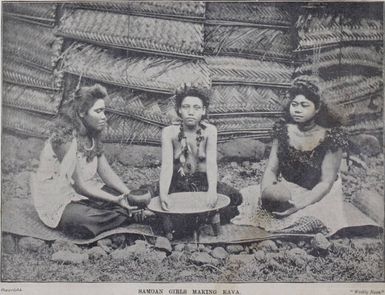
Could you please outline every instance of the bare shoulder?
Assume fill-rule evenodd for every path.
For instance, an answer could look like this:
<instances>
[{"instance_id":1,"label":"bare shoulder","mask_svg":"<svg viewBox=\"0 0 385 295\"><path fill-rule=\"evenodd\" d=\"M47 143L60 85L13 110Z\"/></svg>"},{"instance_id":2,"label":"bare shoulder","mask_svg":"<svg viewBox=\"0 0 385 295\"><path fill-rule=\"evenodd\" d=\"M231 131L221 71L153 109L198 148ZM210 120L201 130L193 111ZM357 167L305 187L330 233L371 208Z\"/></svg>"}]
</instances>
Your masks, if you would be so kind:
<instances>
[{"instance_id":1,"label":"bare shoulder","mask_svg":"<svg viewBox=\"0 0 385 295\"><path fill-rule=\"evenodd\" d=\"M209 135L215 135L217 134L217 130L216 126L215 126L209 123L205 122L201 124L203 124L206 127L205 132Z\"/></svg>"},{"instance_id":2,"label":"bare shoulder","mask_svg":"<svg viewBox=\"0 0 385 295\"><path fill-rule=\"evenodd\" d=\"M174 138L179 132L179 126L175 125L169 125L171 126L164 127L162 131L162 136L165 138Z\"/></svg>"}]
</instances>

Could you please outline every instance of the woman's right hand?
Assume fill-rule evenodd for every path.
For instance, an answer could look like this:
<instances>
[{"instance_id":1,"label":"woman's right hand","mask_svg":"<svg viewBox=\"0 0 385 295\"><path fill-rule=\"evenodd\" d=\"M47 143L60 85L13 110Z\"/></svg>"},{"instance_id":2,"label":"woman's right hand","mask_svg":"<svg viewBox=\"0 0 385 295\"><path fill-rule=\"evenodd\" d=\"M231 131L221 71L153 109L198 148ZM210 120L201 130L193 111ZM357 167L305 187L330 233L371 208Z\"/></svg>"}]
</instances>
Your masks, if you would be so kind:
<instances>
[{"instance_id":1,"label":"woman's right hand","mask_svg":"<svg viewBox=\"0 0 385 295\"><path fill-rule=\"evenodd\" d=\"M128 201L127 195L125 194L123 194L118 197L118 205L124 208L130 212L133 210L138 209L138 207L136 206L131 206Z\"/></svg>"},{"instance_id":2,"label":"woman's right hand","mask_svg":"<svg viewBox=\"0 0 385 295\"><path fill-rule=\"evenodd\" d=\"M163 196L161 195L160 197L161 207L164 211L168 211L169 209L169 199L168 195L163 195Z\"/></svg>"}]
</instances>

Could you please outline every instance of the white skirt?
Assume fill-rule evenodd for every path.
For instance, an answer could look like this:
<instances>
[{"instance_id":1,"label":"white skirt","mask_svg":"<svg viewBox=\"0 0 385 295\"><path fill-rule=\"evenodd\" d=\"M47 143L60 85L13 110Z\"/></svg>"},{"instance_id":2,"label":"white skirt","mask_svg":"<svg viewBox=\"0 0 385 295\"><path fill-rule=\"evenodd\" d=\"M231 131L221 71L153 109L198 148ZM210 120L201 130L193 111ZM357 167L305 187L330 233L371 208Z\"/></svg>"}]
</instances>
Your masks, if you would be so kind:
<instances>
[{"instance_id":1,"label":"white skirt","mask_svg":"<svg viewBox=\"0 0 385 295\"><path fill-rule=\"evenodd\" d=\"M341 176L337 178L329 193L324 196L321 200L298 211L284 218L275 218L272 214L261 208L260 203L261 192L260 191L260 185L255 185L244 188L240 191L243 197L243 203L238 207L240 214L231 220L232 224L257 226L271 232L278 232L293 225L302 217L313 217L321 221L328 231L330 235L343 228L354 226L373 225L378 226L375 222L361 212L350 204L345 202L342 190ZM282 178L281 183L286 186L291 193L293 199L308 190L296 184L289 182Z\"/></svg>"}]
</instances>

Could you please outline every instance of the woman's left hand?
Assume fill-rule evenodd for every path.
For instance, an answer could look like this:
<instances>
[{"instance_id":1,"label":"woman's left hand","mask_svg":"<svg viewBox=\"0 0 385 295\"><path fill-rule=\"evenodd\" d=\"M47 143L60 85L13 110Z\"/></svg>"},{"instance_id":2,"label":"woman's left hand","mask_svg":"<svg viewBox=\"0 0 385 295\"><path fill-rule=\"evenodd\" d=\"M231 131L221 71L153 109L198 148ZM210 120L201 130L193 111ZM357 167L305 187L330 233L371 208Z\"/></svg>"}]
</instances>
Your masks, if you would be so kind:
<instances>
[{"instance_id":1,"label":"woman's left hand","mask_svg":"<svg viewBox=\"0 0 385 295\"><path fill-rule=\"evenodd\" d=\"M293 206L291 207L285 211L281 212L272 212L276 217L280 217L280 218L288 216L310 205L309 201L306 195L302 194L304 195L300 195L295 198L295 200L291 200L287 201Z\"/></svg>"}]
</instances>

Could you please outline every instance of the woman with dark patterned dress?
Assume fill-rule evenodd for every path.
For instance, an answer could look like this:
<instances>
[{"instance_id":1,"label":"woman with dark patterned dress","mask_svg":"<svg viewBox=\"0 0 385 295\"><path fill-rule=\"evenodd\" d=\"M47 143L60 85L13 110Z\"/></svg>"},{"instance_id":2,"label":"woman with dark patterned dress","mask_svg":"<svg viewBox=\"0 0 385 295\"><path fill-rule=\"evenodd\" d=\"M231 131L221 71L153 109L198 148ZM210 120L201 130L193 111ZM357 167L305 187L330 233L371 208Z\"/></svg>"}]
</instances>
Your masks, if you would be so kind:
<instances>
[{"instance_id":1,"label":"woman with dark patterned dress","mask_svg":"<svg viewBox=\"0 0 385 295\"><path fill-rule=\"evenodd\" d=\"M273 143L268 162L259 191L251 193L253 200L245 201L240 209L241 214L232 221L237 224L249 224L258 225L273 231L282 230L290 227L294 224L300 225L299 219L306 223L306 217L310 217L311 222L316 223L321 226L325 226L327 230L333 232L346 222L342 213L343 199L341 180L338 174L341 162L343 150L348 149L348 142L344 133L340 128L339 122L331 115L326 106L321 100L319 89L316 80L309 76L300 76L295 79L289 92L291 100L285 111L285 118L276 123L272 131ZM262 208L261 196L266 189L278 183L285 190L290 197L287 202L288 206L283 210L267 209L275 218L266 219L262 217Z\"/></svg>"}]
</instances>

